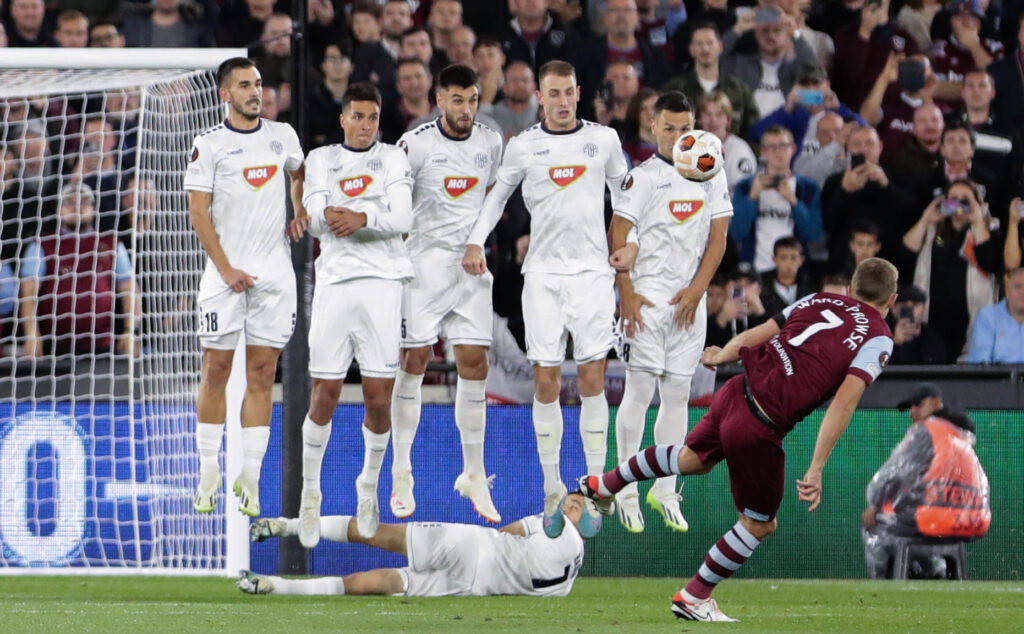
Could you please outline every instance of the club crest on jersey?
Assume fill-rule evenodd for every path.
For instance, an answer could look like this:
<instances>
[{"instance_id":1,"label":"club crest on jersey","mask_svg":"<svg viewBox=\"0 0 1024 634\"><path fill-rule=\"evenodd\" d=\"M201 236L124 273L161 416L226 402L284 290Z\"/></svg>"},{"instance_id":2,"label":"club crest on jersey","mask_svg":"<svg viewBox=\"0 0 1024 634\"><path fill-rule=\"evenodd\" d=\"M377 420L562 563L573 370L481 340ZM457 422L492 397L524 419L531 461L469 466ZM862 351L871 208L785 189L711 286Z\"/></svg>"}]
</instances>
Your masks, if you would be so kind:
<instances>
[{"instance_id":1,"label":"club crest on jersey","mask_svg":"<svg viewBox=\"0 0 1024 634\"><path fill-rule=\"evenodd\" d=\"M356 197L364 193L373 181L372 177L368 175L362 175L354 177L340 180L339 185L342 193L349 197Z\"/></svg>"},{"instance_id":2,"label":"club crest on jersey","mask_svg":"<svg viewBox=\"0 0 1024 634\"><path fill-rule=\"evenodd\" d=\"M281 155L284 149L282 143L277 140L273 140L270 144L270 149L277 155Z\"/></svg>"},{"instance_id":3,"label":"club crest on jersey","mask_svg":"<svg viewBox=\"0 0 1024 634\"><path fill-rule=\"evenodd\" d=\"M549 176L553 183L560 189L564 189L576 181L586 172L586 165L576 165L572 166L553 167L549 169Z\"/></svg>"},{"instance_id":4,"label":"club crest on jersey","mask_svg":"<svg viewBox=\"0 0 1024 634\"><path fill-rule=\"evenodd\" d=\"M489 162L489 158L487 154L482 152L480 152L474 155L474 164L479 168L485 168Z\"/></svg>"},{"instance_id":5,"label":"club crest on jersey","mask_svg":"<svg viewBox=\"0 0 1024 634\"><path fill-rule=\"evenodd\" d=\"M243 169L243 176L245 180L254 190L258 190L273 178L279 168L275 165L266 165L262 166L248 167Z\"/></svg>"},{"instance_id":6,"label":"club crest on jersey","mask_svg":"<svg viewBox=\"0 0 1024 634\"><path fill-rule=\"evenodd\" d=\"M587 142L583 147L583 152L587 157L593 158L597 156L599 152L599 148L596 144Z\"/></svg>"},{"instance_id":7,"label":"club crest on jersey","mask_svg":"<svg viewBox=\"0 0 1024 634\"><path fill-rule=\"evenodd\" d=\"M473 177L452 176L444 178L444 189L450 198L456 199L475 187L479 183L479 178Z\"/></svg>"},{"instance_id":8,"label":"club crest on jersey","mask_svg":"<svg viewBox=\"0 0 1024 634\"><path fill-rule=\"evenodd\" d=\"M688 221L699 212L705 201L695 200L677 200L669 202L669 210L672 216L676 218L678 225Z\"/></svg>"}]
</instances>

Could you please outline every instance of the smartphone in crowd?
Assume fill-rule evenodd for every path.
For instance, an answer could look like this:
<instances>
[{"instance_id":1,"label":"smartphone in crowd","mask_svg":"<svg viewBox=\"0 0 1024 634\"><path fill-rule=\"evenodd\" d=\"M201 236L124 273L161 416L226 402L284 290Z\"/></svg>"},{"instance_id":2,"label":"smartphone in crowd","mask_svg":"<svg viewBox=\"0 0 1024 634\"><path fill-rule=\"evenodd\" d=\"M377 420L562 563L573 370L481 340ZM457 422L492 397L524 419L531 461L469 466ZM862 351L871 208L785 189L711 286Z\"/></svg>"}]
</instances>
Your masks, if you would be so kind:
<instances>
[{"instance_id":1,"label":"smartphone in crowd","mask_svg":"<svg viewBox=\"0 0 1024 634\"><path fill-rule=\"evenodd\" d=\"M824 92L816 89L797 89L797 94L800 98L801 102L804 106L820 106L824 105Z\"/></svg>"},{"instance_id":2,"label":"smartphone in crowd","mask_svg":"<svg viewBox=\"0 0 1024 634\"><path fill-rule=\"evenodd\" d=\"M899 61L898 70L898 78L897 82L900 89L912 93L919 91L925 86L925 64L924 60L910 59Z\"/></svg>"},{"instance_id":3,"label":"smartphone in crowd","mask_svg":"<svg viewBox=\"0 0 1024 634\"><path fill-rule=\"evenodd\" d=\"M609 110L613 109L614 105L613 90L613 86L612 81L606 80L602 82L599 93L599 97Z\"/></svg>"},{"instance_id":4,"label":"smartphone in crowd","mask_svg":"<svg viewBox=\"0 0 1024 634\"><path fill-rule=\"evenodd\" d=\"M914 322L915 320L913 307L909 305L905 305L900 308L899 313L899 319L901 320L905 319Z\"/></svg>"},{"instance_id":5,"label":"smartphone in crowd","mask_svg":"<svg viewBox=\"0 0 1024 634\"><path fill-rule=\"evenodd\" d=\"M757 8L754 13L754 20L755 24L773 24L779 21L780 14L778 9L774 8Z\"/></svg>"},{"instance_id":6,"label":"smartphone in crowd","mask_svg":"<svg viewBox=\"0 0 1024 634\"><path fill-rule=\"evenodd\" d=\"M850 154L850 169L856 168L862 165L866 162L866 158L864 154Z\"/></svg>"},{"instance_id":7,"label":"smartphone in crowd","mask_svg":"<svg viewBox=\"0 0 1024 634\"><path fill-rule=\"evenodd\" d=\"M736 284L732 287L731 294L731 299L734 301L739 301L743 299L745 292L744 287L740 284Z\"/></svg>"},{"instance_id":8,"label":"smartphone in crowd","mask_svg":"<svg viewBox=\"0 0 1024 634\"><path fill-rule=\"evenodd\" d=\"M968 200L964 199L943 199L939 205L939 210L941 214L948 216L963 214L967 214L971 208Z\"/></svg>"}]
</instances>

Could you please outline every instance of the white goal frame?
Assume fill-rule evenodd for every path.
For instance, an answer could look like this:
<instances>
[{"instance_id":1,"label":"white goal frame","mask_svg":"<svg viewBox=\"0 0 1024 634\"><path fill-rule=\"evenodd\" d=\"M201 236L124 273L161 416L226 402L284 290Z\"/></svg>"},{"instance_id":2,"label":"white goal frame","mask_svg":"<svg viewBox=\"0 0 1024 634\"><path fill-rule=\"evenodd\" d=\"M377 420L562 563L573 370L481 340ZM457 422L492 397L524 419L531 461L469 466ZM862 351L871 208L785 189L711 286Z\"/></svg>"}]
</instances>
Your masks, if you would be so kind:
<instances>
[{"instance_id":1,"label":"white goal frame","mask_svg":"<svg viewBox=\"0 0 1024 634\"><path fill-rule=\"evenodd\" d=\"M26 71L24 84L15 80L0 88L3 98L24 98L51 92L70 94L106 89L137 88L158 83L166 77L152 71L179 71L183 74L198 71L213 71L227 58L248 56L246 49L172 49L168 48L128 49L0 48L0 71ZM187 568L135 566L0 566L0 575L140 575L217 575L234 576L240 568L249 568L249 520L238 511L238 503L225 483L222 496L225 503L225 568ZM225 453L226 475L239 473L242 463L240 412L245 390L245 339L241 336L228 385ZM112 83L100 85L74 82L74 77L88 77L79 71L110 70L125 71ZM146 110L146 91L142 90L138 126L142 131ZM130 403L133 407L141 398L134 380L128 380L131 387ZM129 355L130 377L134 377L137 360ZM137 234L133 228L131 254L135 258ZM133 275L133 287L138 284ZM53 71L50 75L39 71ZM140 495L136 490L129 495ZM190 437L188 443L195 445Z\"/></svg>"}]
</instances>

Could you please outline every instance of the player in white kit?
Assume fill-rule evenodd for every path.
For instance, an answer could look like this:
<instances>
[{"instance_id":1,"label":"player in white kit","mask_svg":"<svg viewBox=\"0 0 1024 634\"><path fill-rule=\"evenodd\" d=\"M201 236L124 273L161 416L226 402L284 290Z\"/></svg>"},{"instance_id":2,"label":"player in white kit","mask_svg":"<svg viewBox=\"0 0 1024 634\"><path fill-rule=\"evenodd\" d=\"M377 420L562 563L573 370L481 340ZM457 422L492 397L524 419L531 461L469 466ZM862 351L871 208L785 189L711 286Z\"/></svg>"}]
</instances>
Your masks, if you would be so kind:
<instances>
[{"instance_id":1,"label":"player in white kit","mask_svg":"<svg viewBox=\"0 0 1024 634\"><path fill-rule=\"evenodd\" d=\"M584 541L577 529L566 530L555 540L543 534L541 515L522 519L501 529L466 524L432 523L382 524L374 538L363 539L348 516L321 517L322 536L333 541L361 543L407 556L407 567L358 572L344 577L326 577L298 580L241 571L237 585L243 591L254 594L317 595L473 596L508 595L546 596L568 596L584 559ZM297 534L297 519L264 518L250 526L252 541ZM573 526L578 526L585 503L580 494L569 494L564 501L564 515Z\"/></svg>"},{"instance_id":2,"label":"player in white kit","mask_svg":"<svg viewBox=\"0 0 1024 634\"><path fill-rule=\"evenodd\" d=\"M299 540L309 549L319 542L320 482L322 462L344 378L354 357L359 362L365 415L363 423L364 464L356 480L358 529L365 538L376 534L379 518L377 488L380 469L390 438L390 400L399 360L400 308L403 285L414 274L401 237L412 225L411 192L411 170L405 154L397 147L377 142L381 97L375 86L366 83L350 85L343 96L340 122L346 143L316 149L308 156L304 197L311 234L320 239L321 253L315 262L316 276L309 335L312 388L309 411L303 425L303 485L299 517Z\"/></svg>"},{"instance_id":3,"label":"player in white kit","mask_svg":"<svg viewBox=\"0 0 1024 634\"><path fill-rule=\"evenodd\" d=\"M466 66L452 65L441 71L437 84L437 103L443 115L404 134L397 144L406 152L413 171L413 226L405 243L415 271L415 279L405 286L402 305L402 366L397 375L392 401L393 486L390 504L394 516L407 519L416 511L410 453L421 415L421 386L432 346L442 332L453 347L458 374L455 403L455 423L461 435L464 469L455 482L455 490L471 500L478 514L496 524L502 520L493 503L484 466L483 449L486 415L486 382L493 315L491 274L471 275L462 266L468 235L480 214L486 192L494 182L502 151L502 135L475 121L479 97L476 72Z\"/></svg>"},{"instance_id":4,"label":"player in white kit","mask_svg":"<svg viewBox=\"0 0 1024 634\"><path fill-rule=\"evenodd\" d=\"M693 115L687 99L681 92L668 92L656 99L651 127L659 145L656 154L630 171L621 187L610 230L613 257L626 250L627 237L635 228L639 249L632 271L616 273L620 299L620 328L624 336L620 356L627 365L625 389L616 420L617 451L620 463L640 451L647 411L657 384L661 402L654 428L655 443L682 444L687 431L690 383L704 347L706 326L706 290L723 257L732 209L724 170L704 183L685 180L673 166L673 147L682 134L693 129ZM686 531L689 527L680 510L674 477L658 478L647 495L648 502L673 530ZM644 523L635 482L615 496L620 522L631 532L643 532Z\"/></svg>"},{"instance_id":5,"label":"player in white kit","mask_svg":"<svg viewBox=\"0 0 1024 634\"><path fill-rule=\"evenodd\" d=\"M545 112L545 121L526 130L510 140L495 185L486 200L484 210L469 239L466 257L467 270L480 275L487 271L481 247L503 212L505 202L521 182L524 201L531 215L530 245L522 268L524 275L523 306L528 357L533 365L535 384L533 420L544 480L545 502L545 532L557 537L565 523L558 506L566 491L558 469L563 427L559 397L567 337L572 334L581 396L580 432L589 473L602 473L607 453L608 404L604 393L604 361L615 340L613 271L608 262L608 246L604 221L604 188L607 183L614 198L628 169L617 134L610 128L575 118L580 92L572 65L552 60L540 68L538 99ZM587 538L598 532L602 518L588 505L579 527Z\"/></svg>"},{"instance_id":6,"label":"player in white kit","mask_svg":"<svg viewBox=\"0 0 1024 634\"><path fill-rule=\"evenodd\" d=\"M218 457L226 414L225 390L240 332L245 330L247 386L241 413L244 466L233 487L242 513L255 517L260 514L258 482L270 432L271 396L278 356L293 333L296 307L296 285L286 233L286 196L289 188L284 177L288 171L292 201L299 217L301 208L304 157L295 131L287 124L261 119L262 79L252 60L234 57L222 63L217 72L218 95L229 106L225 122L195 137L183 183L189 197L189 212L193 227L208 257L198 293L199 337L203 355L197 410L196 442L200 459L199 485L192 504L197 512L213 512L220 481ZM298 239L306 228L301 219L293 221L289 232Z\"/></svg>"}]
</instances>

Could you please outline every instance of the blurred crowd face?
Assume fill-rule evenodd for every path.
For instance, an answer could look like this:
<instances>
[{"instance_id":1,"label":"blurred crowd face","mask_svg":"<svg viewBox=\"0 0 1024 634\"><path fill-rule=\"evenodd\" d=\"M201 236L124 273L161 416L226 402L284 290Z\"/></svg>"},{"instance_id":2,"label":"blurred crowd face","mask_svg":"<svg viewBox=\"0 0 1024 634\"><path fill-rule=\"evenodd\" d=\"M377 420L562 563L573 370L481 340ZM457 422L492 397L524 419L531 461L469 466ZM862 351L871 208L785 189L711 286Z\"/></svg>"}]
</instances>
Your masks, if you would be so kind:
<instances>
[{"instance_id":1,"label":"blurred crowd face","mask_svg":"<svg viewBox=\"0 0 1024 634\"><path fill-rule=\"evenodd\" d=\"M106 48L123 48L125 45L125 37L119 33L116 26L112 24L102 23L98 23L91 28L89 38L89 44L91 47Z\"/></svg>"},{"instance_id":2,"label":"blurred crowd face","mask_svg":"<svg viewBox=\"0 0 1024 634\"><path fill-rule=\"evenodd\" d=\"M475 67L475 60L473 52L473 47L476 41L475 33L470 27L460 26L455 29L450 38L449 46L447 52L449 59L452 63L465 65L472 68Z\"/></svg>"},{"instance_id":3,"label":"blurred crowd face","mask_svg":"<svg viewBox=\"0 0 1024 634\"><path fill-rule=\"evenodd\" d=\"M536 90L534 75L530 66L522 62L514 62L505 70L503 90L507 99L512 103L521 104L527 103Z\"/></svg>"},{"instance_id":4,"label":"blurred crowd face","mask_svg":"<svg viewBox=\"0 0 1024 634\"><path fill-rule=\"evenodd\" d=\"M794 279L797 275L804 261L801 249L789 247L776 248L772 258L777 270L777 277L783 279Z\"/></svg>"},{"instance_id":5,"label":"blurred crowd face","mask_svg":"<svg viewBox=\"0 0 1024 634\"><path fill-rule=\"evenodd\" d=\"M940 154L948 163L957 164L964 164L970 162L974 154L974 149L971 141L969 132L964 129L955 129L949 131L944 135L940 148Z\"/></svg>"},{"instance_id":6,"label":"blurred crowd face","mask_svg":"<svg viewBox=\"0 0 1024 634\"><path fill-rule=\"evenodd\" d=\"M45 13L45 9L43 0L13 0L10 5L10 13L11 19L16 28L20 31L27 34L34 35L40 31L42 26Z\"/></svg>"},{"instance_id":7,"label":"blurred crowd face","mask_svg":"<svg viewBox=\"0 0 1024 634\"><path fill-rule=\"evenodd\" d=\"M400 57L412 57L423 61L429 63L433 54L433 50L429 35L421 30L403 37L401 45Z\"/></svg>"},{"instance_id":8,"label":"blurred crowd face","mask_svg":"<svg viewBox=\"0 0 1024 634\"><path fill-rule=\"evenodd\" d=\"M767 133L763 135L760 151L761 156L766 160L769 172L773 174L789 174L791 161L795 152L795 145L791 136L780 133Z\"/></svg>"},{"instance_id":9,"label":"blurred crowd face","mask_svg":"<svg viewBox=\"0 0 1024 634\"><path fill-rule=\"evenodd\" d=\"M292 22L289 17L281 15L271 16L265 23L264 27L262 41L265 51L270 55L278 57L289 57L291 49Z\"/></svg>"},{"instance_id":10,"label":"blurred crowd face","mask_svg":"<svg viewBox=\"0 0 1024 634\"><path fill-rule=\"evenodd\" d=\"M42 176L46 170L46 159L49 153L48 143L42 135L31 132L26 132L18 147L21 160L22 172L22 177L35 177Z\"/></svg>"},{"instance_id":11,"label":"blurred crowd face","mask_svg":"<svg viewBox=\"0 0 1024 634\"><path fill-rule=\"evenodd\" d=\"M270 120L276 121L280 113L278 98L278 91L274 88L270 86L263 86L261 93L261 106L260 117Z\"/></svg>"},{"instance_id":12,"label":"blurred crowd face","mask_svg":"<svg viewBox=\"0 0 1024 634\"><path fill-rule=\"evenodd\" d=\"M352 12L351 19L351 27L353 35L357 43L370 43L379 41L381 38L381 27L379 22L372 14L361 11Z\"/></svg>"},{"instance_id":13,"label":"blurred crowd face","mask_svg":"<svg viewBox=\"0 0 1024 634\"><path fill-rule=\"evenodd\" d=\"M393 0L386 3L382 9L382 16L380 21L383 34L390 39L399 39L404 31L412 25L411 12L408 4L405 0L397 1Z\"/></svg>"},{"instance_id":14,"label":"blurred crowd face","mask_svg":"<svg viewBox=\"0 0 1024 634\"><path fill-rule=\"evenodd\" d=\"M155 9L159 12L167 13L178 12L180 5L180 0L155 0Z\"/></svg>"},{"instance_id":15,"label":"blurred crowd face","mask_svg":"<svg viewBox=\"0 0 1024 634\"><path fill-rule=\"evenodd\" d=\"M472 130L479 104L479 89L475 86L463 88L454 86L439 89L437 102L443 113L447 126L458 135L468 135Z\"/></svg>"},{"instance_id":16,"label":"blurred crowd face","mask_svg":"<svg viewBox=\"0 0 1024 634\"><path fill-rule=\"evenodd\" d=\"M482 46L473 51L473 58L475 63L475 67L478 73L488 76L495 73L501 73L505 61L505 57L500 47L496 46ZM530 92L534 92L531 88Z\"/></svg>"},{"instance_id":17,"label":"blurred crowd face","mask_svg":"<svg viewBox=\"0 0 1024 634\"><path fill-rule=\"evenodd\" d=\"M262 79L258 70L254 67L234 69L227 82L227 87L219 90L221 98L228 103L233 112L252 122L258 118L262 108Z\"/></svg>"},{"instance_id":18,"label":"blurred crowd face","mask_svg":"<svg viewBox=\"0 0 1024 634\"><path fill-rule=\"evenodd\" d=\"M257 20L264 21L272 14L274 5L274 0L246 0L246 4L249 10L250 15Z\"/></svg>"},{"instance_id":19,"label":"blurred crowd face","mask_svg":"<svg viewBox=\"0 0 1024 634\"><path fill-rule=\"evenodd\" d=\"M88 19L83 16L59 21L54 36L60 47L69 48L83 48L87 46L89 33L88 28Z\"/></svg>"},{"instance_id":20,"label":"blurred crowd face","mask_svg":"<svg viewBox=\"0 0 1024 634\"><path fill-rule=\"evenodd\" d=\"M344 132L345 144L356 149L368 148L374 141L377 135L379 124L380 108L375 101L352 101L346 106L340 117L341 126Z\"/></svg>"},{"instance_id":21,"label":"blurred crowd face","mask_svg":"<svg viewBox=\"0 0 1024 634\"><path fill-rule=\"evenodd\" d=\"M548 74L541 80L538 99L544 111L546 124L550 129L557 130L571 129L576 123L576 114L579 97L579 88L574 77L570 76L565 77L552 74Z\"/></svg>"},{"instance_id":22,"label":"blurred crowd face","mask_svg":"<svg viewBox=\"0 0 1024 634\"><path fill-rule=\"evenodd\" d=\"M856 154L864 155L867 163L878 164L882 150L882 143L875 129L865 126L852 131L847 142L847 153L851 155Z\"/></svg>"},{"instance_id":23,"label":"blurred crowd face","mask_svg":"<svg viewBox=\"0 0 1024 634\"><path fill-rule=\"evenodd\" d=\"M822 147L827 146L839 138L844 123L841 116L834 112L827 113L819 120L816 131L817 139Z\"/></svg>"},{"instance_id":24,"label":"blurred crowd face","mask_svg":"<svg viewBox=\"0 0 1024 634\"><path fill-rule=\"evenodd\" d=\"M728 128L730 121L730 117L726 111L720 104L713 102L706 102L702 108L699 117L699 122L700 128L716 135L722 140L726 139L728 135Z\"/></svg>"},{"instance_id":25,"label":"blurred crowd face","mask_svg":"<svg viewBox=\"0 0 1024 634\"><path fill-rule=\"evenodd\" d=\"M789 36L779 22L774 23L757 24L754 29L755 36L761 56L766 58L773 59L778 57L786 51L790 44Z\"/></svg>"},{"instance_id":26,"label":"blurred crowd face","mask_svg":"<svg viewBox=\"0 0 1024 634\"><path fill-rule=\"evenodd\" d=\"M945 198L961 201L974 201L980 205L984 204L984 200L979 200L973 188L963 183L957 183L948 188ZM970 214L964 214L958 213L951 216L946 216L957 231L965 229L971 222Z\"/></svg>"},{"instance_id":27,"label":"blurred crowd face","mask_svg":"<svg viewBox=\"0 0 1024 634\"><path fill-rule=\"evenodd\" d=\"M849 247L851 252L854 256L855 264L859 264L866 259L876 256L880 250L881 244L877 235L869 233L856 232L853 233L849 242Z\"/></svg>"},{"instance_id":28,"label":"blurred crowd face","mask_svg":"<svg viewBox=\"0 0 1024 634\"><path fill-rule=\"evenodd\" d=\"M913 132L920 144L927 148L937 146L940 142L941 138L941 134L944 128L944 122L941 111L935 104L927 104L915 109L913 117Z\"/></svg>"},{"instance_id":29,"label":"blurred crowd face","mask_svg":"<svg viewBox=\"0 0 1024 634\"><path fill-rule=\"evenodd\" d=\"M517 17L536 20L541 19L546 15L547 9L547 0L512 0L513 11Z\"/></svg>"},{"instance_id":30,"label":"blurred crowd face","mask_svg":"<svg viewBox=\"0 0 1024 634\"><path fill-rule=\"evenodd\" d=\"M101 119L91 119L86 121L83 132L83 140L86 146L94 147L99 151L105 154L112 152L115 148L117 139L113 132L112 125L108 121Z\"/></svg>"},{"instance_id":31,"label":"blurred crowd face","mask_svg":"<svg viewBox=\"0 0 1024 634\"><path fill-rule=\"evenodd\" d=\"M689 48L689 52L698 66L709 66L717 64L722 52L722 43L713 29L698 29L693 32Z\"/></svg>"},{"instance_id":32,"label":"blurred crowd face","mask_svg":"<svg viewBox=\"0 0 1024 634\"><path fill-rule=\"evenodd\" d=\"M396 88L399 94L407 101L420 101L427 98L429 93L431 81L429 76L423 65L416 63L406 63L398 67L397 74Z\"/></svg>"},{"instance_id":33,"label":"blurred crowd face","mask_svg":"<svg viewBox=\"0 0 1024 634\"><path fill-rule=\"evenodd\" d=\"M431 6L428 19L430 26L441 31L450 32L462 24L462 6L460 2L456 0L434 0Z\"/></svg>"},{"instance_id":34,"label":"blurred crowd face","mask_svg":"<svg viewBox=\"0 0 1024 634\"><path fill-rule=\"evenodd\" d=\"M609 37L620 38L627 38L634 34L639 26L639 15L634 0L608 0L602 18L605 29Z\"/></svg>"},{"instance_id":35,"label":"blurred crowd face","mask_svg":"<svg viewBox=\"0 0 1024 634\"><path fill-rule=\"evenodd\" d=\"M321 65L321 70L328 81L343 82L347 82L352 72L352 64L350 60L342 54L339 47L335 45L330 45L326 47L323 61Z\"/></svg>"},{"instance_id":36,"label":"blurred crowd face","mask_svg":"<svg viewBox=\"0 0 1024 634\"><path fill-rule=\"evenodd\" d=\"M95 207L90 197L79 193L75 193L62 199L59 211L59 217L63 226L70 230L82 230L90 228L95 218Z\"/></svg>"},{"instance_id":37,"label":"blurred crowd face","mask_svg":"<svg viewBox=\"0 0 1024 634\"><path fill-rule=\"evenodd\" d=\"M987 73L981 72L973 72L967 74L965 78L961 93L962 98L969 109L985 109L989 107L995 96L995 91L992 79Z\"/></svg>"},{"instance_id":38,"label":"blurred crowd face","mask_svg":"<svg viewBox=\"0 0 1024 634\"><path fill-rule=\"evenodd\" d=\"M606 79L612 84L613 100L620 102L627 101L637 94L639 90L639 80L636 69L632 64L624 62L610 64L606 72Z\"/></svg>"}]
</instances>

